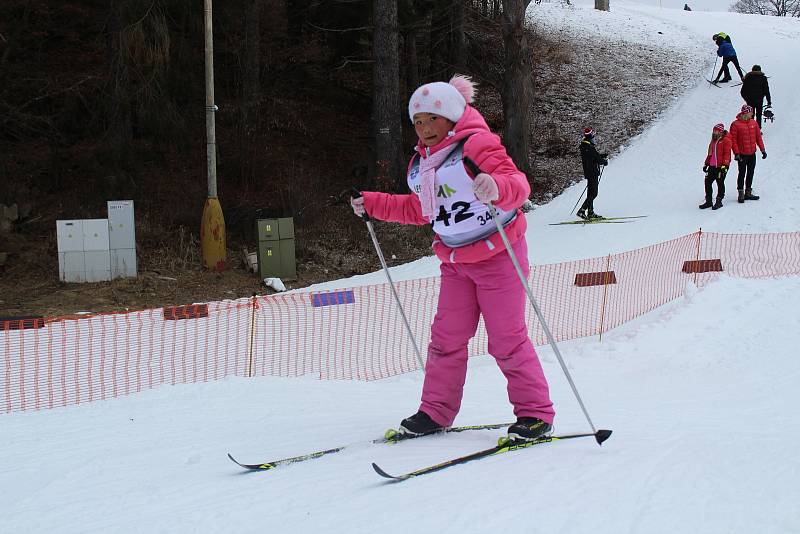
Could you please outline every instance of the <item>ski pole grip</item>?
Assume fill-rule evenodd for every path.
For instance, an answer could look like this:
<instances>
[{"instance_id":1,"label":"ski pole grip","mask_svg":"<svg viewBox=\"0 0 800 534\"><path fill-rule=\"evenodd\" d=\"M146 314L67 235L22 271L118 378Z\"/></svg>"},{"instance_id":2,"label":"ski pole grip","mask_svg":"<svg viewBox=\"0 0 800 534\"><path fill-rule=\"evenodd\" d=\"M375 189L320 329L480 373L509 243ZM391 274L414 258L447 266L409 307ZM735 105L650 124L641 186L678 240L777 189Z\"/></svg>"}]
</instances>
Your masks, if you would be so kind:
<instances>
[{"instance_id":1,"label":"ski pole grip","mask_svg":"<svg viewBox=\"0 0 800 534\"><path fill-rule=\"evenodd\" d=\"M352 189L352 198L362 198L363 196L360 190L359 190L354 187ZM370 218L365 208L364 214L360 217L366 221L370 221Z\"/></svg>"}]
</instances>

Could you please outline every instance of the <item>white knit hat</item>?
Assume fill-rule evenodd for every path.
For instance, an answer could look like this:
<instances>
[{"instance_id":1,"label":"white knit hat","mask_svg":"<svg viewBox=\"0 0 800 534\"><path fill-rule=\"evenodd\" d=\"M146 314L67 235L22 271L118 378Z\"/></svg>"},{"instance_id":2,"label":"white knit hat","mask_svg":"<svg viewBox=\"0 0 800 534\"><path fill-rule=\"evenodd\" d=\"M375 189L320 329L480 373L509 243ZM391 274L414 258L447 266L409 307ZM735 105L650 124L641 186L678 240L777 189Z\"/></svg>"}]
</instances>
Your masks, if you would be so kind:
<instances>
[{"instance_id":1,"label":"white knit hat","mask_svg":"<svg viewBox=\"0 0 800 534\"><path fill-rule=\"evenodd\" d=\"M461 118L467 105L473 102L476 90L474 84L468 76L456 75L448 83L442 82L434 82L423 85L414 92L409 101L409 116L413 123L415 113L429 113L441 116L455 123Z\"/></svg>"}]
</instances>

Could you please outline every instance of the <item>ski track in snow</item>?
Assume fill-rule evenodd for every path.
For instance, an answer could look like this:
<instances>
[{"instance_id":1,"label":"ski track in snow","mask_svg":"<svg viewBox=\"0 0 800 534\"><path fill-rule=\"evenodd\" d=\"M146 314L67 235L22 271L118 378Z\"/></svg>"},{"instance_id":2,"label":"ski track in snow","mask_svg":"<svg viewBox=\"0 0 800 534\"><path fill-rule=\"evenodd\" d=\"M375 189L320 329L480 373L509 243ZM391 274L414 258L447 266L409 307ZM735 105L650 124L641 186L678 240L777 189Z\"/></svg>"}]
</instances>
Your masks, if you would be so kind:
<instances>
[{"instance_id":1,"label":"ski track in snow","mask_svg":"<svg viewBox=\"0 0 800 534\"><path fill-rule=\"evenodd\" d=\"M0 533L170 532L395 532L480 533L506 529L523 532L614 533L800 533L800 466L795 449L800 433L796 407L800 404L800 322L797 311L800 278L745 280L722 276L699 291L689 283L683 297L596 339L572 340L559 346L597 428L613 428L614 435L600 448L590 439L558 442L479 461L397 484L385 483L369 466L373 460L391 473L401 473L494 445L499 430L425 438L395 445L372 445L368 442L416 410L423 377L413 373L375 382L321 381L311 378L233 378L211 383L169 386L126 397L65 408L0 416ZM696 82L608 166L596 205L604 215L650 215L632 224L553 228L546 223L563 220L583 186L582 182L528 216L531 259L541 264L637 248L694 231L749 232L796 231L800 228L797 135L800 113L793 90L800 78L795 62L800 55L800 28L791 20L699 11L714 1L705 0L691 13L614 1L612 14L545 3L534 8L547 13L552 24L633 43L660 30L672 49L695 55ZM702 194L702 161L712 125L731 121L740 103L737 89L710 87L704 80L714 60L709 35L722 29L731 34L744 67L759 61L769 75L778 119L764 128L769 159L757 161L756 188L763 200L738 206L729 194L724 209L711 213L696 209ZM513 420L502 376L490 356L472 358L458 425ZM588 425L550 348L538 347L557 411L557 433L585 432ZM244 473L225 457L228 451L243 463L273 460L349 443L354 445L340 453L266 472ZM396 279L436 275L436 261L428 258L393 269ZM330 283L329 287L384 282L381 273Z\"/></svg>"}]
</instances>

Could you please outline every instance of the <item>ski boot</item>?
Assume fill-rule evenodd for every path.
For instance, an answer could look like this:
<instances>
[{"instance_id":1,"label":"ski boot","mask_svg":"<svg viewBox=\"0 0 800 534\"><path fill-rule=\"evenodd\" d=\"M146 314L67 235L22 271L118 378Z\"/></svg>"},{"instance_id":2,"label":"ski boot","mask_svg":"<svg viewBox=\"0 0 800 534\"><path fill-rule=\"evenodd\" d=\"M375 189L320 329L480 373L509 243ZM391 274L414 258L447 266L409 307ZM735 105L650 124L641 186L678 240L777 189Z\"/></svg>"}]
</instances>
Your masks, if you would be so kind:
<instances>
[{"instance_id":1,"label":"ski boot","mask_svg":"<svg viewBox=\"0 0 800 534\"><path fill-rule=\"evenodd\" d=\"M552 435L553 428L552 425L545 422L540 419L533 417L519 417L516 422L508 428L508 439L516 441L532 441Z\"/></svg>"},{"instance_id":2,"label":"ski boot","mask_svg":"<svg viewBox=\"0 0 800 534\"><path fill-rule=\"evenodd\" d=\"M722 199L723 198L718 197L715 202L713 206L712 205L712 210L716 210L721 208L722 206L723 208Z\"/></svg>"},{"instance_id":3,"label":"ski boot","mask_svg":"<svg viewBox=\"0 0 800 534\"><path fill-rule=\"evenodd\" d=\"M737 199L738 203L744 203L745 199L745 194L744 190L738 190L738 197Z\"/></svg>"},{"instance_id":4,"label":"ski boot","mask_svg":"<svg viewBox=\"0 0 800 534\"><path fill-rule=\"evenodd\" d=\"M596 214L593 210L589 210L587 213L585 218L590 221L592 220L596 220L603 219L602 215Z\"/></svg>"},{"instance_id":5,"label":"ski boot","mask_svg":"<svg viewBox=\"0 0 800 534\"><path fill-rule=\"evenodd\" d=\"M706 199L704 203L700 205L699 204L699 209L706 209L712 207L712 202L710 197L706 197Z\"/></svg>"},{"instance_id":6,"label":"ski boot","mask_svg":"<svg viewBox=\"0 0 800 534\"><path fill-rule=\"evenodd\" d=\"M586 210L584 208L580 208L582 209L579 209L576 215L580 218L586 220L587 218L586 214Z\"/></svg>"},{"instance_id":7,"label":"ski boot","mask_svg":"<svg viewBox=\"0 0 800 534\"><path fill-rule=\"evenodd\" d=\"M746 189L745 192L744 196L744 200L759 200L761 196L759 196L752 194L752 189Z\"/></svg>"},{"instance_id":8,"label":"ski boot","mask_svg":"<svg viewBox=\"0 0 800 534\"><path fill-rule=\"evenodd\" d=\"M433 421L425 412L419 411L417 413L403 420L400 425L399 429L400 433L418 436L432 433L444 430L444 427Z\"/></svg>"}]
</instances>

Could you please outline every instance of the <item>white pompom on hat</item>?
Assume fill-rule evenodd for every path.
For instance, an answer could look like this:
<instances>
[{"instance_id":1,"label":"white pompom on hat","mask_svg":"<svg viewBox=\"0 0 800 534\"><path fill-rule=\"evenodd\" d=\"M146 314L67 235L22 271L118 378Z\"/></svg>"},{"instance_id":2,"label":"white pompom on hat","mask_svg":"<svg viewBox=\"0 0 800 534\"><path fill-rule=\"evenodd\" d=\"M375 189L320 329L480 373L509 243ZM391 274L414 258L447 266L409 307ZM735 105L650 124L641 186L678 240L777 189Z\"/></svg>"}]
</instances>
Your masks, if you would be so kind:
<instances>
[{"instance_id":1,"label":"white pompom on hat","mask_svg":"<svg viewBox=\"0 0 800 534\"><path fill-rule=\"evenodd\" d=\"M414 91L409 101L409 117L413 123L415 113L429 113L441 116L455 123L462 117L467 105L473 102L476 91L475 84L468 76L456 75L448 82L435 82L424 84Z\"/></svg>"}]
</instances>

